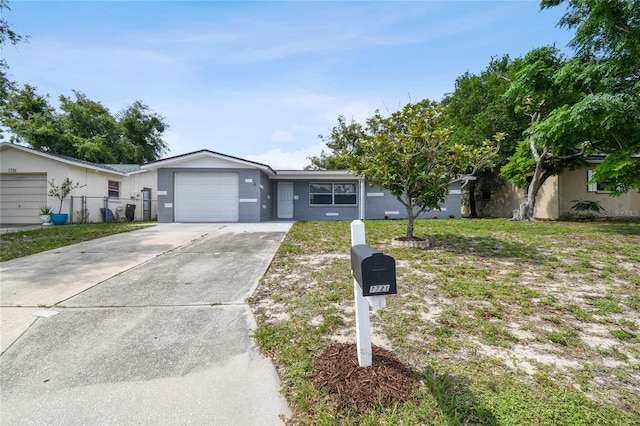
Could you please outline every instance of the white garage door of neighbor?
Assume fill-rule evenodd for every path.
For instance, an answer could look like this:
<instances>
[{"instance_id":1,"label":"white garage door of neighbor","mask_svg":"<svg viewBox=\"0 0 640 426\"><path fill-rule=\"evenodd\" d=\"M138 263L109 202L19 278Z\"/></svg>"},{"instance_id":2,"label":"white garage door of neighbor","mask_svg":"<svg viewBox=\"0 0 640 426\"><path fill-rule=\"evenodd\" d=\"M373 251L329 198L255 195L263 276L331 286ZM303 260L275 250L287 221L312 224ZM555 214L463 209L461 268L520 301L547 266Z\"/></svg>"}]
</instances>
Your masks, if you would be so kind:
<instances>
[{"instance_id":1,"label":"white garage door of neighbor","mask_svg":"<svg viewBox=\"0 0 640 426\"><path fill-rule=\"evenodd\" d=\"M28 224L41 223L40 217L40 207L45 206L47 202L47 185L46 174L38 174L0 173L0 221L3 225L14 224Z\"/></svg>"},{"instance_id":2,"label":"white garage door of neighbor","mask_svg":"<svg viewBox=\"0 0 640 426\"><path fill-rule=\"evenodd\" d=\"M237 222L239 218L239 187L237 174L221 173L193 173L185 172L175 174L175 202L174 209L176 222Z\"/></svg>"}]
</instances>

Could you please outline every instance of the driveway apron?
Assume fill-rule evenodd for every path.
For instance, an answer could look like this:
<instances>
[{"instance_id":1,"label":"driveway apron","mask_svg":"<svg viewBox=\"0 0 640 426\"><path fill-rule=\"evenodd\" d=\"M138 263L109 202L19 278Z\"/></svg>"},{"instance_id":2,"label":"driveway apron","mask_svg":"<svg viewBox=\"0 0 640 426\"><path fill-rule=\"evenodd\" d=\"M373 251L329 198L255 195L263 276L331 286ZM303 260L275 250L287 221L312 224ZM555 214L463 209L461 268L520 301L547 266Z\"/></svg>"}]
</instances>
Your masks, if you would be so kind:
<instances>
[{"instance_id":1,"label":"driveway apron","mask_svg":"<svg viewBox=\"0 0 640 426\"><path fill-rule=\"evenodd\" d=\"M0 366L1 401L0 420L1 424L189 424L252 425L281 424L290 414L286 402L279 392L280 385L274 366L256 350L251 334L256 325L245 299L252 294L291 224L250 224L169 224L109 237L0 264L1 283L2 351Z\"/></svg>"}]
</instances>

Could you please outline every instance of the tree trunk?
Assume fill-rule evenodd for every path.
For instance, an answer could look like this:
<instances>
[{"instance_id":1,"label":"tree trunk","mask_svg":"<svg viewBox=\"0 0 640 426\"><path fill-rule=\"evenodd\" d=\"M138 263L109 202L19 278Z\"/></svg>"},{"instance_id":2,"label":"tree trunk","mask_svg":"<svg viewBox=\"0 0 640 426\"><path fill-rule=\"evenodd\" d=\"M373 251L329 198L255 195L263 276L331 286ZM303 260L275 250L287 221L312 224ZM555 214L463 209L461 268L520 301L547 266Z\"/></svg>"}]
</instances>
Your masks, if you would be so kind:
<instances>
[{"instance_id":1,"label":"tree trunk","mask_svg":"<svg viewBox=\"0 0 640 426\"><path fill-rule=\"evenodd\" d=\"M537 193L540 188L546 179L544 175L544 164L549 155L546 151L536 158L536 167L527 191L527 200L521 204L519 210L514 211L514 215L513 220L528 221L534 221L534 212L536 201Z\"/></svg>"},{"instance_id":2,"label":"tree trunk","mask_svg":"<svg viewBox=\"0 0 640 426\"><path fill-rule=\"evenodd\" d=\"M406 238L413 238L414 234L414 227L415 215L413 207L410 203L406 207L408 220L406 234Z\"/></svg>"},{"instance_id":3,"label":"tree trunk","mask_svg":"<svg viewBox=\"0 0 640 426\"><path fill-rule=\"evenodd\" d=\"M475 181L470 181L469 184L469 197L470 217L472 218L476 218L478 217L477 213L476 204L475 194L476 190Z\"/></svg>"}]
</instances>

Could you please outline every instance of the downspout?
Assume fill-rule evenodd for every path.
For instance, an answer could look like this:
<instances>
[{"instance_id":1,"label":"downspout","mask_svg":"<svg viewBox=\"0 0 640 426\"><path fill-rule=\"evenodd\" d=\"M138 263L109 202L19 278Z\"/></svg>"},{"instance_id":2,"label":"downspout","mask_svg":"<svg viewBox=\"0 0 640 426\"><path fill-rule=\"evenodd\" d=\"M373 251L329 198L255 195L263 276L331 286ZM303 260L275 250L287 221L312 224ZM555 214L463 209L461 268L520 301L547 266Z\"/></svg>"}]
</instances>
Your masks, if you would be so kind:
<instances>
[{"instance_id":1,"label":"downspout","mask_svg":"<svg viewBox=\"0 0 640 426\"><path fill-rule=\"evenodd\" d=\"M362 221L363 220L365 219L365 183L364 178L359 178L360 190L360 197L359 216Z\"/></svg>"}]
</instances>

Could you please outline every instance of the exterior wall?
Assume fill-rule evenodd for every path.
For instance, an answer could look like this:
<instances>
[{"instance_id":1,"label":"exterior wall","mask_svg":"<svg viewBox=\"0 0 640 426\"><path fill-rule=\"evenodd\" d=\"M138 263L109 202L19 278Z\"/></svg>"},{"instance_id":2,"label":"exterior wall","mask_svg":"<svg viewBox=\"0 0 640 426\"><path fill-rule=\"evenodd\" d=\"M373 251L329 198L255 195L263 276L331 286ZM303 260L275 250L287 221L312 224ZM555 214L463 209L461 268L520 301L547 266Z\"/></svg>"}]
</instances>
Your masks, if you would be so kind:
<instances>
[{"instance_id":1,"label":"exterior wall","mask_svg":"<svg viewBox=\"0 0 640 426\"><path fill-rule=\"evenodd\" d=\"M558 219L560 215L559 196L559 176L553 176L548 178L538 192L536 199L536 204L534 214L534 218L541 219L549 219L553 220Z\"/></svg>"},{"instance_id":2,"label":"exterior wall","mask_svg":"<svg viewBox=\"0 0 640 426\"><path fill-rule=\"evenodd\" d=\"M344 179L339 180L331 179L317 179L305 180L294 180L294 205L294 220L354 220L360 218L360 206L363 201L359 181ZM357 187L357 204L346 206L337 205L329 206L312 206L309 202L309 184L319 182L346 183L355 183ZM406 208L386 190L376 187L365 185L365 215L364 219L385 219L385 214L391 219L407 219ZM451 185L451 192L442 205L442 211L434 210L422 213L419 218L431 218L435 215L439 218L447 218L452 214L458 219L461 215L460 207L461 203L460 182ZM277 181L275 181L271 191L273 201L272 208L274 212L273 219L277 219ZM282 182L288 182L284 178Z\"/></svg>"},{"instance_id":3,"label":"exterior wall","mask_svg":"<svg viewBox=\"0 0 640 426\"><path fill-rule=\"evenodd\" d=\"M357 180L349 179L343 179L339 180L331 179L313 179L311 180L293 180L294 184L294 215L293 220L354 220L358 219L358 215L360 202L359 185ZM310 205L309 192L309 184L320 182L343 183L355 183L357 187L357 202L356 206L348 205L316 206ZM277 184L272 185L272 208L274 213L273 218L276 219L277 215ZM286 183L289 180L281 180Z\"/></svg>"},{"instance_id":4,"label":"exterior wall","mask_svg":"<svg viewBox=\"0 0 640 426\"><path fill-rule=\"evenodd\" d=\"M54 180L57 185L61 184L67 177L73 181L80 183L83 187L73 190L70 195L62 202L61 213L69 213L71 218L77 219L81 208L80 197L85 195L87 201L86 208L89 213L88 222L99 222L103 221L100 208L104 207L104 199L108 194L108 180L120 181L120 200L109 200L109 206L114 212L119 205L124 208L126 204L136 200L135 194L145 187L151 188L154 193L157 181L155 173L143 173L135 175L127 176L98 168L90 168L68 163L16 148L7 148L2 151L1 162L2 172L11 169L18 173L46 173L47 181ZM60 207L58 199L47 196L46 204L52 207L57 214ZM142 220L142 208L140 199L140 206L136 208L136 220ZM32 217L32 223L42 223L39 217ZM47 193L51 187L47 185Z\"/></svg>"},{"instance_id":5,"label":"exterior wall","mask_svg":"<svg viewBox=\"0 0 640 426\"><path fill-rule=\"evenodd\" d=\"M260 172L260 197L259 202L260 206L260 221L269 221L276 218L275 217L276 214L273 208L272 196L273 186L275 186L265 173Z\"/></svg>"},{"instance_id":6,"label":"exterior wall","mask_svg":"<svg viewBox=\"0 0 640 426\"><path fill-rule=\"evenodd\" d=\"M516 187L512 182L506 182L501 189L491 195L491 200L485 201L476 200L476 209L480 217L506 217L511 218L514 210L518 209L520 205L526 201L526 190ZM559 181L557 175L547 179L538 192L534 214L534 218L541 219L557 219L559 216L559 200L558 189Z\"/></svg>"},{"instance_id":7,"label":"exterior wall","mask_svg":"<svg viewBox=\"0 0 640 426\"><path fill-rule=\"evenodd\" d=\"M174 221L174 212L173 208L175 184L174 175L174 169L157 169L157 177L158 185L157 183L158 217L158 223L169 223Z\"/></svg>"},{"instance_id":8,"label":"exterior wall","mask_svg":"<svg viewBox=\"0 0 640 426\"><path fill-rule=\"evenodd\" d=\"M219 168L215 169L205 168L161 168L157 170L158 190L158 222L163 223L174 222L175 218L174 212L175 198L175 173L185 172L198 173L234 173L238 174L239 189L239 222L259 222L261 219L261 191L260 184L261 180L260 171L255 169L239 168Z\"/></svg>"},{"instance_id":9,"label":"exterior wall","mask_svg":"<svg viewBox=\"0 0 640 426\"><path fill-rule=\"evenodd\" d=\"M133 174L128 176L121 184L121 196L119 202L122 207L126 209L126 204L132 204L136 205L135 214L135 221L143 221L143 204L142 191L145 187L151 189L151 219L157 217L157 176L155 172L151 171L144 171L142 172ZM115 201L109 200L110 205Z\"/></svg>"},{"instance_id":10,"label":"exterior wall","mask_svg":"<svg viewBox=\"0 0 640 426\"><path fill-rule=\"evenodd\" d=\"M572 212L573 200L597 201L607 211L600 216L625 217L640 217L640 193L636 190L631 190L626 193L619 196L611 196L611 193L607 191L590 191L587 183L589 179L588 171L594 169L594 165L590 165L576 170L567 171L560 175L559 208L560 214Z\"/></svg>"},{"instance_id":11,"label":"exterior wall","mask_svg":"<svg viewBox=\"0 0 640 426\"><path fill-rule=\"evenodd\" d=\"M376 187L365 185L365 219L384 219L386 215L390 219L407 219L406 208L387 190ZM450 185L450 193L441 206L441 210L434 210L426 211L419 215L419 218L432 218L436 216L439 218L449 218L452 214L457 218L461 218L461 186L460 182L456 182Z\"/></svg>"},{"instance_id":12,"label":"exterior wall","mask_svg":"<svg viewBox=\"0 0 640 426\"><path fill-rule=\"evenodd\" d=\"M526 200L526 195L525 191L517 187L510 182L506 182L501 189L491 195L491 200L485 201L476 200L476 206L477 212L480 217L512 217L513 213L513 210L519 208L520 204Z\"/></svg>"},{"instance_id":13,"label":"exterior wall","mask_svg":"<svg viewBox=\"0 0 640 426\"><path fill-rule=\"evenodd\" d=\"M590 191L587 183L589 180L588 171L594 169L594 165L588 165L578 169L564 172L557 176L549 178L538 192L534 218L556 220L566 213L576 213L570 208L575 204L573 200L598 201L606 211L600 216L623 217L640 217L640 192L636 190L631 190L625 194L615 197L606 191ZM491 200L487 202L477 202L477 209L480 216L485 217L512 217L512 211L525 201L526 197L525 191L516 187L508 181L499 192L492 194Z\"/></svg>"},{"instance_id":14,"label":"exterior wall","mask_svg":"<svg viewBox=\"0 0 640 426\"><path fill-rule=\"evenodd\" d=\"M239 176L239 200L240 204L239 213L239 222L259 222L261 214L261 206L260 202L261 198L260 191L260 170L242 169L238 172Z\"/></svg>"}]
</instances>

